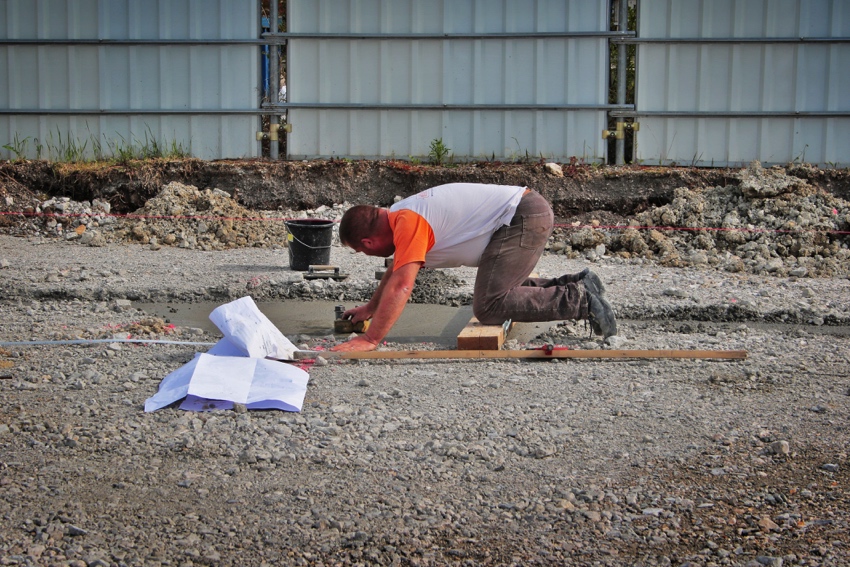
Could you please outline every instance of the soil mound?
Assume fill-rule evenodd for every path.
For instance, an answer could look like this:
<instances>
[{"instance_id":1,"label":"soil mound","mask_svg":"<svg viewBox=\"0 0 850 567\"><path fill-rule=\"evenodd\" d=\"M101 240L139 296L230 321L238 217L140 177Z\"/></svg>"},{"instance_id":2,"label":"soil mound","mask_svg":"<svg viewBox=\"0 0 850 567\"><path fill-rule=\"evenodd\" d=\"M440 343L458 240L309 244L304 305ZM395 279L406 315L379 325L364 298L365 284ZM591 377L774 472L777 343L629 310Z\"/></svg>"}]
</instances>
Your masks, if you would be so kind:
<instances>
[{"instance_id":1,"label":"soil mound","mask_svg":"<svg viewBox=\"0 0 850 567\"><path fill-rule=\"evenodd\" d=\"M811 275L830 276L848 274L850 222L850 203L813 187L803 180L786 174L781 168L764 169L756 163L739 173L740 185L702 189L677 188L671 203L648 209L627 220L623 227L591 222L589 226L578 224L557 229L552 250L576 257L582 254L590 259L605 254L615 254L620 257L650 259L669 266L715 266L733 272L801 276Z\"/></svg>"},{"instance_id":2,"label":"soil mound","mask_svg":"<svg viewBox=\"0 0 850 567\"><path fill-rule=\"evenodd\" d=\"M647 207L627 217L604 209L578 215L558 224L549 247L551 252L592 260L604 255L615 255L625 260L657 262L670 267L709 266L729 271L784 276L842 276L850 274L848 239L850 232L850 206L847 201L812 185L809 181L780 167L766 169L755 163L729 177L737 183L710 187L681 186L672 190L669 202ZM7 175L2 181L5 209L0 230L13 235L41 235L75 240L84 245L100 246L108 242L137 242L156 248L163 246L208 250L220 250L239 247L277 247L286 245L286 219L315 218L338 220L351 203L347 202L307 209L254 210L241 204L238 189L231 192L211 187L203 188L175 181L164 184L158 193L130 214L113 214L108 200L75 201L68 197L41 198Z\"/></svg>"}]
</instances>

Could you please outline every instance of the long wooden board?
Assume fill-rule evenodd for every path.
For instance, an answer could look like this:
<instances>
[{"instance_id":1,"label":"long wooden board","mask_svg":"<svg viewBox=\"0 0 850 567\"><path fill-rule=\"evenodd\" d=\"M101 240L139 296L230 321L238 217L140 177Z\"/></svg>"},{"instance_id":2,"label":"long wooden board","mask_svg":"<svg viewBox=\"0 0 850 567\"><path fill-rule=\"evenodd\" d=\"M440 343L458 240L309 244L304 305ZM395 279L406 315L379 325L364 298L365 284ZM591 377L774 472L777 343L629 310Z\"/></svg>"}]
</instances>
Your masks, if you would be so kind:
<instances>
[{"instance_id":1,"label":"long wooden board","mask_svg":"<svg viewBox=\"0 0 850 567\"><path fill-rule=\"evenodd\" d=\"M298 360L310 359L320 356L326 359L509 359L513 358L526 359L559 359L580 358L593 359L656 358L679 359L747 359L747 351L735 350L614 350L592 349L590 350L555 350L548 353L542 350L438 350L432 351L420 350L352 352L314 351L296 351L294 358Z\"/></svg>"}]
</instances>

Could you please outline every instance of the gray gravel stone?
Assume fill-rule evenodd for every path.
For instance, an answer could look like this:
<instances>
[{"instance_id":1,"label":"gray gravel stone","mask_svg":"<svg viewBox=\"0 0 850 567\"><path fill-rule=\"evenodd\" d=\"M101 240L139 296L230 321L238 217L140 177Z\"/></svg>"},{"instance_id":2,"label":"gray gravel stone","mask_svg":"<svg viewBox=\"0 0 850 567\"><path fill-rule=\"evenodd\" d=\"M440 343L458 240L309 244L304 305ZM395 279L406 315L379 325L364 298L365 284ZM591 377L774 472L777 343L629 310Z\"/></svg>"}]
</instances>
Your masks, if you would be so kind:
<instances>
[{"instance_id":1,"label":"gray gravel stone","mask_svg":"<svg viewBox=\"0 0 850 567\"><path fill-rule=\"evenodd\" d=\"M99 247L48 237L0 238L2 324L0 341L99 339L133 336L175 340L170 346L109 343L0 347L3 368L0 392L0 564L37 565L647 565L844 565L850 557L841 537L850 530L846 457L850 307L840 239L832 256L798 255L791 264L777 242L749 235L663 238L636 235L629 258L618 254L626 245L597 230L573 231L568 245L544 255L536 270L544 277L578 271L586 266L573 246L591 249L627 342L608 341L607 348L746 350L747 360L655 359L477 360L333 361L313 365L302 413L236 410L190 413L171 407L146 415L141 409L162 378L191 359L199 349L179 341L215 342L219 336L196 326L172 328L134 306L143 300L178 305L204 300L221 303L249 294L258 301L327 300L352 304L369 299L378 262L333 245L332 260L351 276L344 282L312 285L288 269L285 247L230 246L250 229L207 224L205 231L179 238L164 225L141 226L130 244L98 226L107 241ZM782 226L790 220L782 204L719 187L715 192L680 193L675 204L646 214L736 226ZM475 270L424 271L414 301L455 306L460 320L468 316ZM576 349L597 349L605 344L574 322L541 327L510 343L515 350L552 343ZM801 227L821 221L809 191L777 183ZM214 191L174 187L148 208L179 206L179 197L225 199ZM337 338L323 333L290 337L301 346L327 349ZM454 348L442 341L389 344L381 348ZM267 243L286 235L276 228L257 238ZM339 217L342 206L304 214ZM681 259L705 256L707 263L694 267ZM795 234L790 246L816 246ZM55 205L73 209L70 199Z\"/></svg>"}]
</instances>

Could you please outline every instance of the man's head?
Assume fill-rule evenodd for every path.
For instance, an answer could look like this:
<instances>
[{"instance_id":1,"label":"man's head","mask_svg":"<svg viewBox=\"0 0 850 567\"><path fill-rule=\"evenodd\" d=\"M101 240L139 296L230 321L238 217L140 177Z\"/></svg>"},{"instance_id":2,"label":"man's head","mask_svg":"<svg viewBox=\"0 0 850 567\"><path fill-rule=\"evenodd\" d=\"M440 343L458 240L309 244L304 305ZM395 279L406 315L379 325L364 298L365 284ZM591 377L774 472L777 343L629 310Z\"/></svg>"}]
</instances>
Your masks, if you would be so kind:
<instances>
[{"instance_id":1,"label":"man's head","mask_svg":"<svg viewBox=\"0 0 850 567\"><path fill-rule=\"evenodd\" d=\"M390 257L395 251L392 231L389 225L387 213L384 209L368 205L355 205L345 212L340 222L339 229L339 236L342 244L354 250L371 256Z\"/></svg>"}]
</instances>

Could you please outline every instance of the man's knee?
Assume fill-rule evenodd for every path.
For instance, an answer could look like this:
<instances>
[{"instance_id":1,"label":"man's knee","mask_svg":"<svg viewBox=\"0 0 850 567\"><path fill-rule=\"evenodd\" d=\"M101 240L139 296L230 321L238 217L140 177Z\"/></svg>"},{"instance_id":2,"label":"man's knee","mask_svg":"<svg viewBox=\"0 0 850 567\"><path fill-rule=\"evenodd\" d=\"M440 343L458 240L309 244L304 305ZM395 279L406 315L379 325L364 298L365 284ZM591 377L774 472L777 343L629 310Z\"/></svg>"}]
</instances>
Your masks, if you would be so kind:
<instances>
[{"instance_id":1,"label":"man's knee","mask_svg":"<svg viewBox=\"0 0 850 567\"><path fill-rule=\"evenodd\" d=\"M498 309L498 303L492 300L488 302L473 300L473 314L478 321L482 324L489 325L497 325L502 324L505 320L504 314Z\"/></svg>"}]
</instances>

